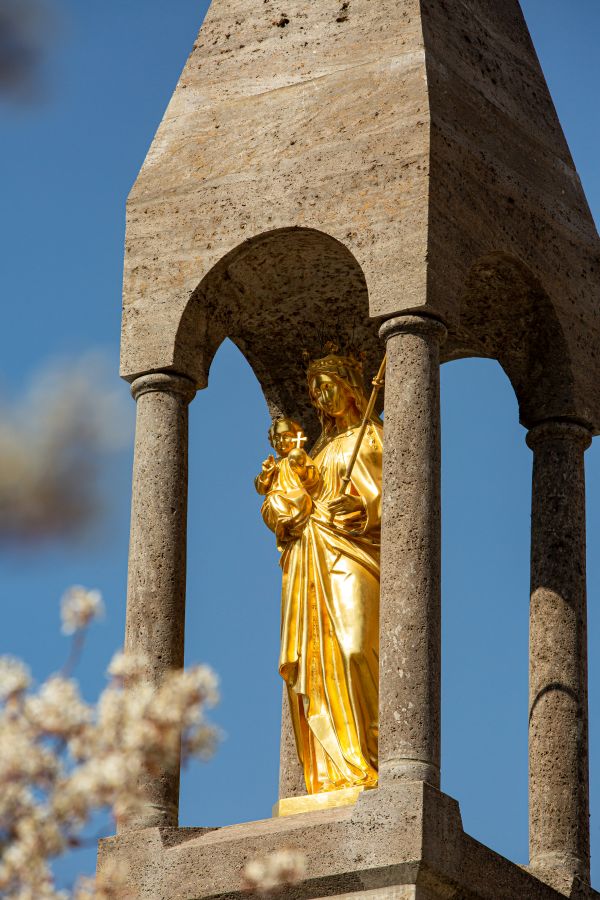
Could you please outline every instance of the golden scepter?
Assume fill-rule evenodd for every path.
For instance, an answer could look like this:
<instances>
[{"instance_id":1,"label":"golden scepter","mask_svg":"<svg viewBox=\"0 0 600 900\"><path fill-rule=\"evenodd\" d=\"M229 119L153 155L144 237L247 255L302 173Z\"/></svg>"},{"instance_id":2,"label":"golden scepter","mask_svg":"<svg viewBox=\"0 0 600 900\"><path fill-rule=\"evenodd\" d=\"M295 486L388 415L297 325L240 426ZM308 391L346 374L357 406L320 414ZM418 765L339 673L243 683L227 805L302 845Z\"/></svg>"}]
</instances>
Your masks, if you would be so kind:
<instances>
[{"instance_id":1,"label":"golden scepter","mask_svg":"<svg viewBox=\"0 0 600 900\"><path fill-rule=\"evenodd\" d=\"M376 376L372 381L373 388L370 397L356 440L352 455L348 463L345 474L342 478L342 487L339 496L343 496L346 492L351 480L351 476L360 448L363 439L374 409L378 394L384 383L384 379L387 359L387 352L384 356Z\"/></svg>"}]
</instances>

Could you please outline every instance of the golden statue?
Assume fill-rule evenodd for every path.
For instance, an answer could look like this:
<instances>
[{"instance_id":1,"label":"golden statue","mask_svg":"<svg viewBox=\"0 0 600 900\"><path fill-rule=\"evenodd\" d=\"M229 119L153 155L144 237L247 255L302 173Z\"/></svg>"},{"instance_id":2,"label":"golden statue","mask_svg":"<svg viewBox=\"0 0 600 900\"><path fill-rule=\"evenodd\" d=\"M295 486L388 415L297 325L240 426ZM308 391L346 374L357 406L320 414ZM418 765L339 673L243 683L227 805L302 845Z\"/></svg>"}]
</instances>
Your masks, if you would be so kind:
<instances>
[{"instance_id":1,"label":"golden statue","mask_svg":"<svg viewBox=\"0 0 600 900\"><path fill-rule=\"evenodd\" d=\"M283 552L284 544L292 538L299 537L312 509L312 503L309 491L316 487L318 480L318 473L313 462L300 445L306 440L300 425L290 419L282 418L275 421L269 430L269 440L278 456L277 462L271 454L262 464L262 470L255 480L255 487L258 493L266 496L261 511L265 523L276 535L279 549Z\"/></svg>"},{"instance_id":2,"label":"golden statue","mask_svg":"<svg viewBox=\"0 0 600 900\"><path fill-rule=\"evenodd\" d=\"M305 439L300 425L284 418L274 422L269 435L279 460L269 456L255 482L258 492L265 495L262 517L277 537L283 571L281 649L279 671L286 682L298 752L309 795L352 787L372 787L377 783L378 730L379 573L382 463L382 423L372 410L384 367L383 363L370 402L364 391L361 363L353 357L332 353L309 364L307 373L310 398L317 411L323 429L309 457L300 446Z\"/></svg>"}]
</instances>

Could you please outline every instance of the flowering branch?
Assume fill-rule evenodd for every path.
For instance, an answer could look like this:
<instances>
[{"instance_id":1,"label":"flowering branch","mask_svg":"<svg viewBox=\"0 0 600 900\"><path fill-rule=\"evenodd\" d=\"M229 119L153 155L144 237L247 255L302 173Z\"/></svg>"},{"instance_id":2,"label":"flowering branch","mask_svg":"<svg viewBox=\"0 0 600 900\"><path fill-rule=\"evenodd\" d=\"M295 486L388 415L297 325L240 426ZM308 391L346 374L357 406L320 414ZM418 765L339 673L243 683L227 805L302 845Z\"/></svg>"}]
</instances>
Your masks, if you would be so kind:
<instances>
[{"instance_id":1,"label":"flowering branch","mask_svg":"<svg viewBox=\"0 0 600 900\"><path fill-rule=\"evenodd\" d=\"M206 757L212 752L218 735L204 717L204 710L218 702L217 681L211 670L203 666L169 673L157 688L143 680L149 664L144 656L116 653L107 671L111 680L95 706L83 702L76 682L69 677L81 651L85 628L104 611L100 594L77 586L65 594L61 608L63 631L74 635L74 649L65 670L48 678L37 690L32 690L30 673L22 661L0 656L0 895L8 900L68 900L68 894L56 891L50 861L81 843L81 835L93 812L108 809L118 822L125 822L139 811L142 803L138 785L143 778L177 762L181 745L182 759L192 756ZM126 872L109 867L97 880L82 880L71 895L74 900L123 900L128 896Z\"/></svg>"}]
</instances>

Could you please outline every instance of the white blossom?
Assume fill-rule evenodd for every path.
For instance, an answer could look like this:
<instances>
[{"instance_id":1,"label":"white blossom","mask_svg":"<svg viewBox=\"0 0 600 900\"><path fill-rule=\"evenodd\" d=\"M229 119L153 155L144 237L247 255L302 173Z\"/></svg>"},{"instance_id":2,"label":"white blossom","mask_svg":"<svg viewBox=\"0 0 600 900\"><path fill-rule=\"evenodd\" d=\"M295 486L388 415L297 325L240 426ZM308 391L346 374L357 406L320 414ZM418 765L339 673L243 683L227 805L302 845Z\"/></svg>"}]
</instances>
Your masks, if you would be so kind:
<instances>
[{"instance_id":1,"label":"white blossom","mask_svg":"<svg viewBox=\"0 0 600 900\"><path fill-rule=\"evenodd\" d=\"M39 742L38 737L22 714L6 713L0 716L0 795L11 786L30 785L37 787L52 783L60 769L60 762L53 750ZM5 797L0 802L4 802Z\"/></svg>"},{"instance_id":2,"label":"white blossom","mask_svg":"<svg viewBox=\"0 0 600 900\"><path fill-rule=\"evenodd\" d=\"M149 666L149 658L144 654L119 651L113 657L107 671L109 675L116 679L123 680L138 680L143 677L148 672Z\"/></svg>"},{"instance_id":3,"label":"white blossom","mask_svg":"<svg viewBox=\"0 0 600 900\"><path fill-rule=\"evenodd\" d=\"M9 698L22 693L29 687L31 680L29 669L24 663L17 659L9 656L0 656L0 700L5 700Z\"/></svg>"},{"instance_id":4,"label":"white blossom","mask_svg":"<svg viewBox=\"0 0 600 900\"><path fill-rule=\"evenodd\" d=\"M63 633L69 635L81 630L88 626L92 620L100 617L104 612L102 597L99 591L87 589L81 586L72 586L64 595L61 601L61 607L62 629Z\"/></svg>"},{"instance_id":5,"label":"white blossom","mask_svg":"<svg viewBox=\"0 0 600 900\"><path fill-rule=\"evenodd\" d=\"M201 666L169 673L157 686L148 680L149 660L142 656L118 653L108 668L112 679L94 707L84 702L75 681L60 674L52 676L35 691L28 690L30 680L27 668L17 660L0 657L0 896L9 900L126 900L130 895L123 870L108 863L96 879L81 880L73 892L57 892L49 860L68 851L76 843L94 813L104 809L123 822L142 809L141 782L191 756L208 756L215 744L218 732L204 719L204 709L218 701L217 680L208 668ZM63 629L73 633L85 628L102 608L99 592L72 587L63 600Z\"/></svg>"},{"instance_id":6,"label":"white blossom","mask_svg":"<svg viewBox=\"0 0 600 900\"><path fill-rule=\"evenodd\" d=\"M66 844L66 840L59 827L41 804L33 807L30 811L15 822L10 841L3 851L0 866L0 893L11 898L31 895L37 897L52 896L53 881L48 859L64 851Z\"/></svg>"},{"instance_id":7,"label":"white blossom","mask_svg":"<svg viewBox=\"0 0 600 900\"><path fill-rule=\"evenodd\" d=\"M245 867L243 871L243 883L245 888L251 892L268 894L286 886L297 884L305 877L307 865L306 855L299 851L291 849L282 849L271 853L263 857L251 860Z\"/></svg>"},{"instance_id":8,"label":"white blossom","mask_svg":"<svg viewBox=\"0 0 600 900\"><path fill-rule=\"evenodd\" d=\"M182 738L182 751L184 757L197 757L201 759L207 759L211 757L215 751L217 744L221 737L221 731L211 724L201 723L194 728L189 734L185 734Z\"/></svg>"},{"instance_id":9,"label":"white blossom","mask_svg":"<svg viewBox=\"0 0 600 900\"><path fill-rule=\"evenodd\" d=\"M82 728L92 720L92 709L81 700L78 687L74 680L65 678L59 675L55 675L42 685L37 695L27 698L25 705L25 714L34 725L43 732L61 737L66 739L81 732Z\"/></svg>"}]
</instances>

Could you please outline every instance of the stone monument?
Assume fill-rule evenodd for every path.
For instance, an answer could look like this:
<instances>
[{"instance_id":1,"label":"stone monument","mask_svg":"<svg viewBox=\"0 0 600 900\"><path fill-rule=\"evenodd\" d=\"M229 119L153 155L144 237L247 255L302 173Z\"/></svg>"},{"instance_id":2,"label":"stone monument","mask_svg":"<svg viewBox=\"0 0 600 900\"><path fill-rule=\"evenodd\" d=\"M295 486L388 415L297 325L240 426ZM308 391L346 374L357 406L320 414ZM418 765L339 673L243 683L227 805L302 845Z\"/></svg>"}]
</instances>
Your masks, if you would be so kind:
<instances>
[{"instance_id":1,"label":"stone monument","mask_svg":"<svg viewBox=\"0 0 600 900\"><path fill-rule=\"evenodd\" d=\"M236 343L256 373L273 416L301 422L312 439L318 434L315 412L308 399L297 337L316 359L324 321L352 320L371 375L387 349L381 547L378 785L348 805L217 829L177 827L179 771L165 771L145 786L146 813L100 847L100 866L109 855L127 859L140 899L241 898L241 868L249 858L286 845L308 853L306 881L280 893L287 898L358 897L428 900L541 900L600 897L589 884L584 452L600 427L600 243L517 0L280 0L214 0L128 202L121 369L137 403L126 645L150 654L156 679L183 662L188 403L207 383L210 361L226 336ZM529 746L530 862L524 869L463 833L458 802L440 792L440 494L439 364L468 355L497 359L512 383L533 454ZM285 708L282 729L280 795L283 800L306 793Z\"/></svg>"}]
</instances>

